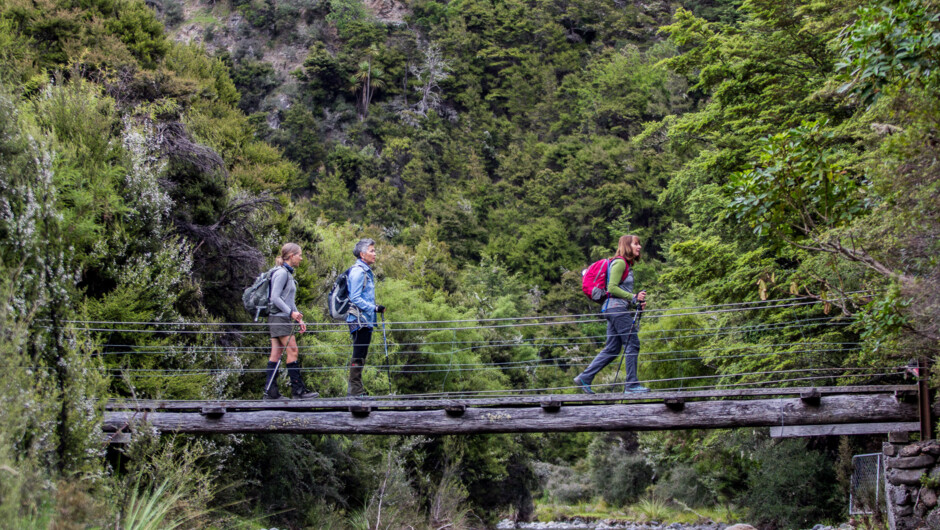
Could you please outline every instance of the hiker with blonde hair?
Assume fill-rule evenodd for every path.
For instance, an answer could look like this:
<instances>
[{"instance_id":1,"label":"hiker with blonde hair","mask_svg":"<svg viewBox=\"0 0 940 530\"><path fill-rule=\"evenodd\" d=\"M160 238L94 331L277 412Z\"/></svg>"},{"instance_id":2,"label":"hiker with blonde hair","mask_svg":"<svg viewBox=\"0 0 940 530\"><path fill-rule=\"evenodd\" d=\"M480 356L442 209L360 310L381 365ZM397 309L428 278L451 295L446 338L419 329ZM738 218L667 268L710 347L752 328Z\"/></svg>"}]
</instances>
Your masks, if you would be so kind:
<instances>
[{"instance_id":1,"label":"hiker with blonde hair","mask_svg":"<svg viewBox=\"0 0 940 530\"><path fill-rule=\"evenodd\" d=\"M291 398L296 399L308 399L317 398L319 393L308 390L302 379L299 359L299 351L294 333L296 326L301 334L306 331L306 325L303 319L303 315L298 309L295 302L297 286L293 277L295 270L304 258L300 246L294 243L285 243L276 259L276 268L271 277L269 301L269 311L268 322L271 340L271 351L267 365L266 376L263 399L277 399L281 398L278 388L274 382L282 356L286 353L287 359L286 365L291 387Z\"/></svg>"}]
</instances>

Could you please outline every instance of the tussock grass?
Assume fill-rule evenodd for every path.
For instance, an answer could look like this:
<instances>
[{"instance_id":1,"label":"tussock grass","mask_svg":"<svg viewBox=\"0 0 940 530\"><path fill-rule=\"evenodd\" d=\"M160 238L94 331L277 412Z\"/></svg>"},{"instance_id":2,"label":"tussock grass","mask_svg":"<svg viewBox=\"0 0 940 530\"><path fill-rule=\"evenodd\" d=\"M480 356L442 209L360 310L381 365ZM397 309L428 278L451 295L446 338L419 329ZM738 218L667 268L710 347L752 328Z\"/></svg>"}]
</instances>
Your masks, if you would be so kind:
<instances>
[{"instance_id":1,"label":"tussock grass","mask_svg":"<svg viewBox=\"0 0 940 530\"><path fill-rule=\"evenodd\" d=\"M707 521L729 524L743 520L743 512L734 504L720 504L713 506L691 508L679 502L647 496L632 504L622 507L610 506L602 500L589 501L572 504L538 501L536 505L535 517L540 522L566 520L575 518L588 519L609 519L636 522L658 521L665 524L677 523L692 524Z\"/></svg>"},{"instance_id":2,"label":"tussock grass","mask_svg":"<svg viewBox=\"0 0 940 530\"><path fill-rule=\"evenodd\" d=\"M640 500L636 503L630 506L629 512L636 515L638 520L643 522L656 521L663 521L677 517L677 510L665 501L654 497L647 497Z\"/></svg>"},{"instance_id":3,"label":"tussock grass","mask_svg":"<svg viewBox=\"0 0 940 530\"><path fill-rule=\"evenodd\" d=\"M139 487L134 489L124 509L123 515L122 526L125 530L170 530L181 527L185 524L205 514L203 510L198 510L183 514L178 513L177 507L184 499L186 491L180 487L171 487L170 480L168 478L154 488L140 491Z\"/></svg>"}]
</instances>

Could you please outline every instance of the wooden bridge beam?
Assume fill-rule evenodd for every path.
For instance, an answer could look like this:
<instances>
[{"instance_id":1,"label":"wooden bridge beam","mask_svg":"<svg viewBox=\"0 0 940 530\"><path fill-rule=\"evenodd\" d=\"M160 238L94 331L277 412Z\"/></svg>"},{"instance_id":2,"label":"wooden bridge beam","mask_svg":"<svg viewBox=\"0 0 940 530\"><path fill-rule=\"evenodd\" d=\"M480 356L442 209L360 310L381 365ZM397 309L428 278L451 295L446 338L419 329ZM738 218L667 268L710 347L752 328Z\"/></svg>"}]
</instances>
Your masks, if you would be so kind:
<instances>
[{"instance_id":1,"label":"wooden bridge beam","mask_svg":"<svg viewBox=\"0 0 940 530\"><path fill-rule=\"evenodd\" d=\"M287 410L230 411L215 417L193 412L150 412L143 414L127 411L110 411L105 413L103 429L108 432L132 429L135 418L143 417L161 432L199 433L273 433L423 435L544 432L699 429L882 422L906 422L918 420L918 404L900 402L889 394L829 395L821 397L819 405L808 405L798 398L700 401L686 402L681 410L667 410L662 403L645 403L590 405L544 409L540 406L517 408L467 407L461 416L453 415L446 410L371 410L368 415L353 415L346 411L295 412Z\"/></svg>"}]
</instances>

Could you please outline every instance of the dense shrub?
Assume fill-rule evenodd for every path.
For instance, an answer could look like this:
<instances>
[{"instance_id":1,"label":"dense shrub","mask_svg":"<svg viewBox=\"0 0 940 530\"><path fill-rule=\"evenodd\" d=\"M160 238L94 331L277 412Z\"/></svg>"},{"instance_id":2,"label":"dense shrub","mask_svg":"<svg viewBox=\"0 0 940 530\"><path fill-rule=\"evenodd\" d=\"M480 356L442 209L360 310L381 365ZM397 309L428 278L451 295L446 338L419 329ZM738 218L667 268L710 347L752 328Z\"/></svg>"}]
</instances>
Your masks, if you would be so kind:
<instances>
[{"instance_id":1,"label":"dense shrub","mask_svg":"<svg viewBox=\"0 0 940 530\"><path fill-rule=\"evenodd\" d=\"M596 493L612 504L622 506L636 501L653 481L654 477L653 469L642 455L631 452L623 439L615 435L599 437L590 445L588 458L592 482Z\"/></svg>"},{"instance_id":2,"label":"dense shrub","mask_svg":"<svg viewBox=\"0 0 940 530\"><path fill-rule=\"evenodd\" d=\"M562 503L571 504L587 500L593 495L593 488L588 474L572 467L555 465L544 462L534 462L533 467L543 493L543 497Z\"/></svg>"},{"instance_id":3,"label":"dense shrub","mask_svg":"<svg viewBox=\"0 0 940 530\"><path fill-rule=\"evenodd\" d=\"M238 293L285 239L301 243L309 258L298 272L299 306L318 319L329 280L350 263L349 243L364 234L380 239L379 296L400 322L593 313L578 291L579 270L625 232L641 234L648 258L634 268L639 285L653 292L653 310L754 301L756 297L803 293L828 298L835 285L877 293L882 286L838 262L766 246L727 206L727 176L748 169L758 157L758 139L786 133L805 119L830 124L823 149L876 185L864 202L881 211L835 237L877 242L886 269L915 275L927 304L915 303L936 338L936 200L937 46L928 39L901 71L866 68L895 60L892 42L915 37L931 24L929 12L875 8L859 15L851 3L703 0L642 2L409 1L410 16L353 0L238 0L217 6L205 36L216 48L236 43L232 70L199 47L175 44L140 0L0 1L0 71L23 121L0 109L0 269L18 291L0 295L0 420L0 520L22 528L14 516L54 500L47 488L27 488L111 472L101 464L98 419L89 399L123 395L180 399L257 396L267 352L263 335L208 334L205 325L178 335L122 332L46 333L33 317L103 321L244 321ZM227 473L217 483L234 485L219 503L245 513L280 513L279 524L309 509L307 525L324 528L324 519L360 513L336 525L405 526L428 512L432 527L458 526L465 496L487 521L513 508L523 520L531 513L532 459L566 464L585 458L585 469L551 468L556 498L572 500L599 493L611 502L626 503L644 494L658 469L672 470L656 491L690 503L740 499L769 525L802 526L841 505L829 489L826 460L796 442L768 445L762 430L662 434L660 449L637 451L626 434L542 438L502 435L461 438L462 451L372 437L231 437L223 460L201 464ZM390 328L391 361L404 369L382 374L375 344L366 384L400 393L569 388L576 365L589 359L603 339L603 323L559 323L548 330L539 323L422 333ZM804 344L858 343L857 332L763 326L823 318L823 312L801 305L780 313L706 311L666 325L645 321L643 380L697 375L710 384L760 382L754 375L786 369L894 366L912 348L879 333L862 352L816 356ZM311 384L327 397L343 394L348 343L312 333L302 337ZM879 101L869 116L846 85L834 69L841 62L876 76ZM183 473L187 468L159 455L157 445L132 460ZM315 38L294 83L274 86ZM103 388L98 369L140 371ZM248 120L236 107L269 110L276 92L278 112ZM231 7L244 20L234 28L216 19ZM166 0L165 21L181 15L179 0ZM450 76L429 83L430 63ZM70 514L73 525L106 525ZM898 313L870 314L888 326ZM437 97L437 112L416 112ZM876 307L909 303L891 296ZM385 84L372 101L362 91ZM258 138L276 142L291 162ZM61 514L69 491L55 494ZM277 75L261 56L277 57ZM691 13L733 24L710 24Z\"/></svg>"},{"instance_id":4,"label":"dense shrub","mask_svg":"<svg viewBox=\"0 0 940 530\"><path fill-rule=\"evenodd\" d=\"M241 95L239 106L244 112L249 113L261 110L262 99L269 94L271 90L278 86L278 80L274 70L270 63L252 60L245 60L233 66L231 74L232 80Z\"/></svg>"},{"instance_id":5,"label":"dense shrub","mask_svg":"<svg viewBox=\"0 0 940 530\"><path fill-rule=\"evenodd\" d=\"M586 261L582 253L573 241L565 223L553 218L528 219L518 229L518 233L506 232L492 239L488 249L492 254L505 260L511 270L523 272L530 282L547 286L558 281L565 270L576 268ZM538 261L531 258L535 255L539 255Z\"/></svg>"},{"instance_id":6,"label":"dense shrub","mask_svg":"<svg viewBox=\"0 0 940 530\"><path fill-rule=\"evenodd\" d=\"M252 26L260 29L264 29L272 27L274 22L274 7L271 2L264 0L252 0L241 3L237 7L238 10Z\"/></svg>"},{"instance_id":7,"label":"dense shrub","mask_svg":"<svg viewBox=\"0 0 940 530\"><path fill-rule=\"evenodd\" d=\"M805 440L788 439L781 441L769 441L757 450L755 456L757 464L748 474L748 488L740 499L755 520L785 528L805 528L830 518L836 518L842 514L846 504L839 491L832 462L825 454L809 449Z\"/></svg>"},{"instance_id":8,"label":"dense shrub","mask_svg":"<svg viewBox=\"0 0 940 530\"><path fill-rule=\"evenodd\" d=\"M177 26L184 20L185 16L182 0L166 0L163 4L163 10L162 15L164 24L170 28Z\"/></svg>"},{"instance_id":9,"label":"dense shrub","mask_svg":"<svg viewBox=\"0 0 940 530\"><path fill-rule=\"evenodd\" d=\"M654 487L655 496L659 498L672 499L679 501L689 506L709 506L714 504L717 500L713 492L707 487L702 478L691 465L678 465L670 470Z\"/></svg>"}]
</instances>

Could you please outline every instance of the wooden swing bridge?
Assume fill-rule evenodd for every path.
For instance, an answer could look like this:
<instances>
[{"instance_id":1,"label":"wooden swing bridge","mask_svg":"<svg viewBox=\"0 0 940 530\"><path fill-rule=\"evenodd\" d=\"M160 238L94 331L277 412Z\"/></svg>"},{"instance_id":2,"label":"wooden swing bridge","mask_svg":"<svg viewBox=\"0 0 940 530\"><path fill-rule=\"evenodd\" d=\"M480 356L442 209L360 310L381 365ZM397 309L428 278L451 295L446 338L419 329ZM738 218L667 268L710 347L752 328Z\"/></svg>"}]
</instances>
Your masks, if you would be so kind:
<instances>
[{"instance_id":1,"label":"wooden swing bridge","mask_svg":"<svg viewBox=\"0 0 940 530\"><path fill-rule=\"evenodd\" d=\"M385 396L369 400L323 398L303 401L286 399L265 401L233 400L205 401L111 401L106 404L103 427L106 442L126 443L135 430L146 424L162 433L212 434L231 433L356 434L389 435L467 435L472 434L770 427L772 436L803 436L871 434L919 430L930 439L930 418L935 416L924 384L888 385L697 390L635 394L534 394L503 397L431 398Z\"/></svg>"}]
</instances>

